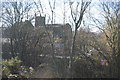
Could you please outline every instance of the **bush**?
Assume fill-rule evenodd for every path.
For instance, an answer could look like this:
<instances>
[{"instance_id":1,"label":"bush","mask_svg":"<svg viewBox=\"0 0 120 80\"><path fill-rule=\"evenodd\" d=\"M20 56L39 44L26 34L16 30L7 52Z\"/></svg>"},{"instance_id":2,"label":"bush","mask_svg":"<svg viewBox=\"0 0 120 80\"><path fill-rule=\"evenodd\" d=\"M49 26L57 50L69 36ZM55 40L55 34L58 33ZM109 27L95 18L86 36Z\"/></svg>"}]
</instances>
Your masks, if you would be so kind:
<instances>
[{"instance_id":1,"label":"bush","mask_svg":"<svg viewBox=\"0 0 120 80\"><path fill-rule=\"evenodd\" d=\"M77 78L92 78L94 74L94 73L90 65L91 65L89 61L87 61L84 59L76 59L73 65L74 65L73 69L74 77Z\"/></svg>"},{"instance_id":2,"label":"bush","mask_svg":"<svg viewBox=\"0 0 120 80\"><path fill-rule=\"evenodd\" d=\"M21 60L18 59L18 57L14 57L16 58L12 58L8 60L3 60L2 62L3 68L2 66L3 76L7 76L11 74L19 74L19 69L21 61Z\"/></svg>"}]
</instances>

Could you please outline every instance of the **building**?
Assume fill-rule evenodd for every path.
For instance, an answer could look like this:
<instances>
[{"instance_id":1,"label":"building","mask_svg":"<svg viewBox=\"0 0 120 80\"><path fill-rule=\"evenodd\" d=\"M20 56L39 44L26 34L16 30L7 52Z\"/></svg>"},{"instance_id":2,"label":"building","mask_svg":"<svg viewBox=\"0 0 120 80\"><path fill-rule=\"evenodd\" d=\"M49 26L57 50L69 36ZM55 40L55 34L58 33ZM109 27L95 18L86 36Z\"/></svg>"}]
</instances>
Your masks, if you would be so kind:
<instances>
[{"instance_id":1,"label":"building","mask_svg":"<svg viewBox=\"0 0 120 80\"><path fill-rule=\"evenodd\" d=\"M40 16L36 16L36 13L35 15L35 27L36 29L39 28L43 30L44 30L46 29L42 29L45 28L47 29L45 30L49 30L47 31L52 32L50 34L53 39L54 49L55 49L55 53L59 55L66 54L66 55L70 53L71 47L72 43L71 45L72 39L72 30L71 25L67 23L68 24L63 25L65 24L45 24L45 17Z\"/></svg>"},{"instance_id":2,"label":"building","mask_svg":"<svg viewBox=\"0 0 120 80\"><path fill-rule=\"evenodd\" d=\"M11 27L13 28L6 28L3 32L3 36L4 40L3 38L4 42L2 43L10 43L10 39L12 36L10 35L13 35L13 39L17 40L18 42L19 44L20 42L18 40L22 38L27 34L31 33L31 34L35 36L33 38L37 39L35 38L39 36L35 34L37 33L38 34L44 33L42 32L46 32L46 30L48 31L53 43L54 49L55 51L54 52L58 55L66 54L66 55L70 53L72 42L71 44L72 40L72 29L70 25L70 24L45 24L45 17L41 16L36 16L35 14L35 26L33 26L31 22L27 20L23 22L16 23ZM51 43L50 42L49 40L48 42L48 37L44 37L44 40L46 41L43 41L46 45ZM11 30L12 29L14 30Z\"/></svg>"},{"instance_id":3,"label":"building","mask_svg":"<svg viewBox=\"0 0 120 80\"><path fill-rule=\"evenodd\" d=\"M36 13L35 16L35 27L37 27L42 26L40 27L45 26L45 17L43 17L40 15L41 16L36 16Z\"/></svg>"}]
</instances>

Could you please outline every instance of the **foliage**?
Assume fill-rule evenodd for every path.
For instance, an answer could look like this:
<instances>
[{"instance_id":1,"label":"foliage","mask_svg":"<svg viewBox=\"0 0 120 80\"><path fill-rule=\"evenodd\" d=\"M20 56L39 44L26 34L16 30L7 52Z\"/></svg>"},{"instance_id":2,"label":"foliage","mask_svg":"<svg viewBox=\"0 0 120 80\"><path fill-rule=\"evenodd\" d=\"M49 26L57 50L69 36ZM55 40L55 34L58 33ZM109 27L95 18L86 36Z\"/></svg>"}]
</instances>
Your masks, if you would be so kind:
<instances>
[{"instance_id":1,"label":"foliage","mask_svg":"<svg viewBox=\"0 0 120 80\"><path fill-rule=\"evenodd\" d=\"M17 57L13 58L7 60L3 60L2 62L3 68L2 69L3 73L2 77L4 78L9 77L13 77L18 76L16 77L21 77L25 78L26 77L31 77L29 76L33 73L33 69L32 71L31 68L24 66L20 66L20 65L22 61Z\"/></svg>"},{"instance_id":2,"label":"foliage","mask_svg":"<svg viewBox=\"0 0 120 80\"><path fill-rule=\"evenodd\" d=\"M19 72L19 67L21 62L22 61L17 58L19 57L14 57L16 58L12 58L8 60L3 60L2 65L3 63L3 75L6 75L7 76L11 74L15 74L19 73L18 70Z\"/></svg>"}]
</instances>

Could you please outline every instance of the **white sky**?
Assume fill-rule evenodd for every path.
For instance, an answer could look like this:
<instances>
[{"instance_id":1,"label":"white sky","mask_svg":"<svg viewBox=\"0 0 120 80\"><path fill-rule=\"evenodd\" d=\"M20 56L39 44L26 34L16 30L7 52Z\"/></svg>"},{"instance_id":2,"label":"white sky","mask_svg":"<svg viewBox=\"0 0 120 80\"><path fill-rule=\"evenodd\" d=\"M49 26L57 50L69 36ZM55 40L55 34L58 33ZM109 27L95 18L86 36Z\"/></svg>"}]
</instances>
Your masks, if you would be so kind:
<instances>
[{"instance_id":1,"label":"white sky","mask_svg":"<svg viewBox=\"0 0 120 80\"><path fill-rule=\"evenodd\" d=\"M64 24L63 23L64 19L63 21L64 17L64 1L65 3L65 16L66 14L65 19L65 23L70 23L71 25L72 19L71 18L69 5L68 0L56 0L56 2L55 6L56 4L55 8L54 13L55 11L55 18L54 16L55 22L56 23ZM44 11L46 14L46 24L47 22L49 14L51 17L51 12L49 4L49 1L52 3L55 1L53 0L40 0L42 5L43 5L44 9ZM101 18L101 15L100 17L99 12L97 8L96 9L96 5L93 5L91 8L91 14L92 14L97 18ZM94 27L92 28L94 32L98 30L98 29ZM80 2L80 0L72 0L70 1ZM98 1L99 0L93 0L92 4ZM89 21L87 18L85 19ZM51 4L52 5L53 7L53 4ZM85 22L88 23L90 22Z\"/></svg>"},{"instance_id":2,"label":"white sky","mask_svg":"<svg viewBox=\"0 0 120 80\"><path fill-rule=\"evenodd\" d=\"M65 3L65 12L66 18L65 16L66 21L65 19L66 22L64 23L71 23L69 22L73 20L70 18L70 10L68 1L70 0L67 0L56 0L54 12L55 13L54 20L55 18L55 23L62 24L63 24L63 20L64 16L63 17L64 13L63 15L64 11L64 1ZM50 19L51 17L51 13L52 15L51 10L49 5L49 1L51 2L51 6L53 6L53 4L54 0L19 0L20 1L27 1L25 2L35 1L36 2L41 1L42 6L43 8L44 14L42 15L46 14L46 23L49 23L47 22L50 15ZM97 4L98 0L92 0L91 9L90 13L95 17L101 19L102 20L103 19L100 15L99 9L96 4ZM38 10L33 8L29 14L30 15L34 16L35 12L38 12L36 11ZM87 19L89 18L84 17L84 18L86 21L86 23L94 23L92 22L89 20ZM12 1L19 1L17 0L1 0L2 2L7 1L5 2ZM97 31L98 29L92 26L90 27L93 27L93 31ZM80 0L71 0L72 1L80 2ZM107 0L110 1L112 0ZM86 1L88 0L84 0Z\"/></svg>"}]
</instances>

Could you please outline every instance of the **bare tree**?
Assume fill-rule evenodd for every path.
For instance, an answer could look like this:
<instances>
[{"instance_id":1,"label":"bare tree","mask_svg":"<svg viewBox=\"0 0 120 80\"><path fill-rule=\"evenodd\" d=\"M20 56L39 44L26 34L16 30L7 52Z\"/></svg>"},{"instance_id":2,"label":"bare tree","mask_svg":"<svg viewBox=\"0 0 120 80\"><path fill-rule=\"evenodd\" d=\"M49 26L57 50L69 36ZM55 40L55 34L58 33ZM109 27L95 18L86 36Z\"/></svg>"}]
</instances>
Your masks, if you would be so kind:
<instances>
[{"instance_id":1,"label":"bare tree","mask_svg":"<svg viewBox=\"0 0 120 80\"><path fill-rule=\"evenodd\" d=\"M50 18L51 22L52 26L51 24L50 26L52 29L51 33L52 31L52 35L49 30L46 26L46 24L44 28L45 28L45 32L46 32L50 41L51 49L52 47L52 52L50 52L51 56L52 56L52 60L55 67L55 72L56 70L57 77L60 77L58 73L58 70L57 61L55 57L55 52L54 45L54 41L53 28L53 26L54 28L53 23L55 23L55 18L54 20L55 14L55 12L54 12L56 0L54 0L54 3L52 8L51 3L49 0L49 5L51 10L52 16L51 20ZM41 9L44 14L44 9L43 8L40 0L39 0L39 4L38 4L34 1L35 4L39 13L40 15L41 13ZM49 24L49 19L48 22ZM40 6L40 7L39 8L39 6Z\"/></svg>"},{"instance_id":2,"label":"bare tree","mask_svg":"<svg viewBox=\"0 0 120 80\"><path fill-rule=\"evenodd\" d=\"M91 1L85 2L83 1L85 0L82 0L81 2L81 6L79 1L78 3L77 1L76 5L75 10L74 12L73 5L74 2L69 1L70 8L71 12L71 16L73 20L74 24L75 31L74 32L73 39L72 48L70 56L70 64L69 62L70 67L70 71L71 75L70 73L71 78L73 78L73 58L75 54L75 43L77 31L78 29L81 25L83 18L83 17L88 6L90 5Z\"/></svg>"},{"instance_id":3,"label":"bare tree","mask_svg":"<svg viewBox=\"0 0 120 80\"><path fill-rule=\"evenodd\" d=\"M94 22L96 27L100 29L104 34L106 38L108 44L111 49L111 53L109 53L109 57L111 58L108 58L110 63L110 70L109 70L110 72L108 73L112 73L109 75L112 77L117 77L118 75L117 70L118 66L117 68L118 63L119 55L118 57L119 53L118 53L119 51L118 46L119 38L118 40L119 36L118 34L119 32L119 24L118 26L119 20L120 4L119 0L118 2L114 1L112 2L102 1L104 2L100 1L100 5L101 13L103 17L105 23L103 23L98 19L92 17L92 19ZM105 55L105 53L102 54Z\"/></svg>"},{"instance_id":4,"label":"bare tree","mask_svg":"<svg viewBox=\"0 0 120 80\"><path fill-rule=\"evenodd\" d=\"M11 47L10 45L11 51L11 52L13 55L13 57L15 57L15 53L13 52L17 49L14 49L14 45L13 47L15 40L15 36L18 37L17 33L15 32L19 31L20 28L18 27L18 29L16 29L17 27L12 27L16 25L16 26L19 26L19 23L23 21L23 20L26 16L24 15L27 15L31 8L31 4L29 4L21 2L3 2L2 6L3 4L2 18L3 21L2 21L4 25L2 26L5 26L8 30L8 32L6 34L10 35L8 37L9 40L10 38L10 43Z\"/></svg>"}]
</instances>

